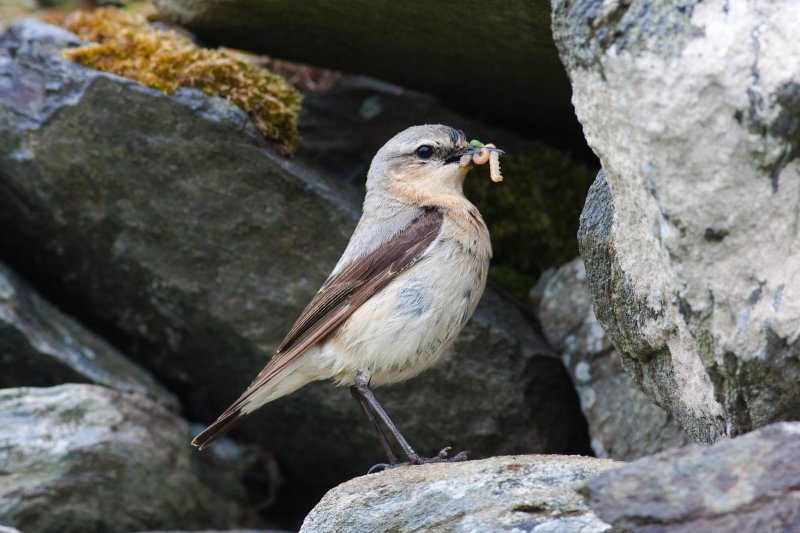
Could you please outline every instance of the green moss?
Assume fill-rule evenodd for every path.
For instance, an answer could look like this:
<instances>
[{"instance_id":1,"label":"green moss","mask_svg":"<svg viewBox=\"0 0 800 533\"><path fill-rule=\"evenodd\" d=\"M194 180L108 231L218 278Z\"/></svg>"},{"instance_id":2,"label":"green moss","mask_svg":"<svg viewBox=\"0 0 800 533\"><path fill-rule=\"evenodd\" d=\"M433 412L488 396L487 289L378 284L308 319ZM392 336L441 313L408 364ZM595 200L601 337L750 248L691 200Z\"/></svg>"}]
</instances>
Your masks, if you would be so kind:
<instances>
[{"instance_id":1,"label":"green moss","mask_svg":"<svg viewBox=\"0 0 800 533\"><path fill-rule=\"evenodd\" d=\"M226 51L200 48L188 38L176 32L161 30L150 27L144 15L112 8L102 8L90 12L80 11L73 13L64 20L63 26L91 44L62 51L63 56L84 66L126 77L170 95L183 86L198 89L209 95L224 97L247 113L264 136L277 142L284 154L295 150L298 141L297 116L300 110L301 98L300 93L281 77Z\"/></svg>"},{"instance_id":2,"label":"green moss","mask_svg":"<svg viewBox=\"0 0 800 533\"><path fill-rule=\"evenodd\" d=\"M491 232L494 255L489 275L491 279L523 301L541 273L549 267L559 266L578 255L576 236L579 216L586 194L595 174L585 166L575 163L566 153L540 143L530 142L518 147L509 147L506 155L501 157L502 172L505 180L501 183L494 183L489 180L485 166L472 170L465 183L465 193L481 211Z\"/></svg>"}]
</instances>

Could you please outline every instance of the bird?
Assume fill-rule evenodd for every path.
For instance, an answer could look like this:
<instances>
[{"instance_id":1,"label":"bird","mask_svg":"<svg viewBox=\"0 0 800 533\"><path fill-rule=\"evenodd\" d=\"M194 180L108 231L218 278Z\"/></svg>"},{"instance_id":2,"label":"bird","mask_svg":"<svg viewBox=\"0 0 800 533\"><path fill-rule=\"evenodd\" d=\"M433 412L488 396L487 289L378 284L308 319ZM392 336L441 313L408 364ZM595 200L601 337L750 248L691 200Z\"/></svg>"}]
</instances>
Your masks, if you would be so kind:
<instances>
[{"instance_id":1,"label":"bird","mask_svg":"<svg viewBox=\"0 0 800 533\"><path fill-rule=\"evenodd\" d=\"M413 449L376 398L373 388L408 380L439 362L471 316L484 292L492 252L489 231L478 209L465 197L462 187L469 169L476 165L468 157L481 151L478 141L468 142L463 132L443 124L413 126L392 137L375 155L368 170L362 214L344 252L328 278L294 324L272 358L242 394L217 420L195 437L191 444L201 450L230 431L245 415L316 380L333 380L338 386L348 386L372 424L388 461L377 466L389 468L401 465L467 460L467 451L449 456L450 447L443 448L435 457L423 457ZM404 453L406 461L400 462L380 425L383 423Z\"/></svg>"}]
</instances>

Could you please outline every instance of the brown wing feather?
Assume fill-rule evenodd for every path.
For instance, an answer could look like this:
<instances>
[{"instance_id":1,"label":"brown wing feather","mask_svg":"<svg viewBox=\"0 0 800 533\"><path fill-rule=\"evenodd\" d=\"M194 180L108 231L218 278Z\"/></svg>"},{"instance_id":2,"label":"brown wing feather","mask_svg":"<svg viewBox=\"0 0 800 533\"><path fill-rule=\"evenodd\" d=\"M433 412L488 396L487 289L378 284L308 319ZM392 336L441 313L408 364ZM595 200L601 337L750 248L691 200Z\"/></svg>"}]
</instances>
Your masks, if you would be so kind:
<instances>
[{"instance_id":1,"label":"brown wing feather","mask_svg":"<svg viewBox=\"0 0 800 533\"><path fill-rule=\"evenodd\" d=\"M435 240L442 226L443 213L436 209L427 209L404 229L374 251L347 264L334 275L330 277L301 314L277 350L276 354L237 400L211 425L194 439L192 444L202 449L232 429L241 417L240 408L245 400L309 348L323 339L350 316L358 308L399 274L416 262L427 247Z\"/></svg>"}]
</instances>

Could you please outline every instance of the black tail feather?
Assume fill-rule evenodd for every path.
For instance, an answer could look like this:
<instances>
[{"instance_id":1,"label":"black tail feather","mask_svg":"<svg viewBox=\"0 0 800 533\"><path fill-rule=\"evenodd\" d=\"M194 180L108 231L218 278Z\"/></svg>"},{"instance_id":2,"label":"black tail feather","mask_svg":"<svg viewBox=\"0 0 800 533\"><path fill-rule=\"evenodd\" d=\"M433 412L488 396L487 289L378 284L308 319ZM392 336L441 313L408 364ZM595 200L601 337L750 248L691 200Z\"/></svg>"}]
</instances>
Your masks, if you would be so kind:
<instances>
[{"instance_id":1,"label":"black tail feather","mask_svg":"<svg viewBox=\"0 0 800 533\"><path fill-rule=\"evenodd\" d=\"M194 438L191 444L201 450L202 450L226 434L238 424L246 415L237 409L235 410L230 410L224 413L213 423Z\"/></svg>"}]
</instances>

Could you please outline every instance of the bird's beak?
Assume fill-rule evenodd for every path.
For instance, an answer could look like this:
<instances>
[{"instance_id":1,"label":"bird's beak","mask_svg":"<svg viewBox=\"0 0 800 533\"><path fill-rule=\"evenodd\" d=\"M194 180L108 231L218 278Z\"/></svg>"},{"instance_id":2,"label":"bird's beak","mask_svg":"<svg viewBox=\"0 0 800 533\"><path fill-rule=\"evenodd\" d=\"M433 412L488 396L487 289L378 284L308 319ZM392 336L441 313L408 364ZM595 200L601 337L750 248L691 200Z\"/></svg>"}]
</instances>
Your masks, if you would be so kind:
<instances>
[{"instance_id":1,"label":"bird's beak","mask_svg":"<svg viewBox=\"0 0 800 533\"><path fill-rule=\"evenodd\" d=\"M460 153L454 155L446 159L445 164L453 163L458 163L463 156L468 155L473 155L481 151L481 147L470 147L470 148ZM485 147L488 151L493 152L497 152L501 154L505 153L503 150L495 147Z\"/></svg>"}]
</instances>

